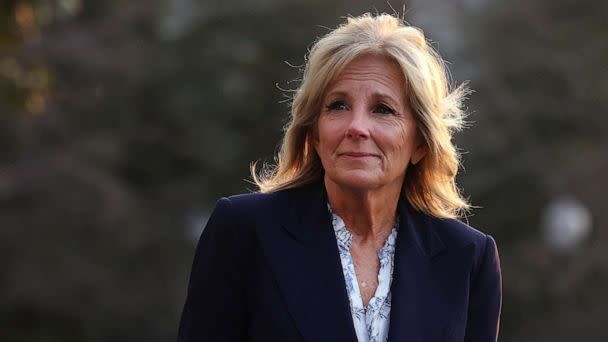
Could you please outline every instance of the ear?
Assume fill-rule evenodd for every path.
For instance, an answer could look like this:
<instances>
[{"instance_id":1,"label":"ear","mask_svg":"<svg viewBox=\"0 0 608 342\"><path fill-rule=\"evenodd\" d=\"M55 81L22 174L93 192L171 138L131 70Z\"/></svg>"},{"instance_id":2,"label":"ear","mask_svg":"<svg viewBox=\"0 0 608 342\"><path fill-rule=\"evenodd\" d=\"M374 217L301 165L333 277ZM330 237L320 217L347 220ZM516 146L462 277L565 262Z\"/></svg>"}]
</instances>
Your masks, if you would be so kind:
<instances>
[{"instance_id":1,"label":"ear","mask_svg":"<svg viewBox=\"0 0 608 342\"><path fill-rule=\"evenodd\" d=\"M410 161L413 165L417 164L418 162L424 158L427 153L427 147L424 141L419 141L424 139L416 139L417 141L417 145L414 150L411 156Z\"/></svg>"}]
</instances>

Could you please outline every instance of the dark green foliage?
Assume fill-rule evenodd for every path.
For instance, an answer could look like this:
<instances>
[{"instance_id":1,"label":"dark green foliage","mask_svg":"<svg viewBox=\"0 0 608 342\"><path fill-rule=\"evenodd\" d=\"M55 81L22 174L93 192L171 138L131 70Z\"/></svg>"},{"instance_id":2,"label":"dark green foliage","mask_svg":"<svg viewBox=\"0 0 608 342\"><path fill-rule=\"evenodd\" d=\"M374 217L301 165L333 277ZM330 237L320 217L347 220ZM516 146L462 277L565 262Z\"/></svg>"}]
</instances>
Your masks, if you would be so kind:
<instances>
[{"instance_id":1,"label":"dark green foliage","mask_svg":"<svg viewBox=\"0 0 608 342\"><path fill-rule=\"evenodd\" d=\"M174 340L195 242L191 239L218 197L255 188L248 182L250 161L271 161L287 119L290 91L298 86L299 67L313 40L341 21L341 16L377 10L393 12L384 1L375 8L358 1L351 3L297 0L284 2L178 1L193 7L180 11L176 1L21 1L0 3L0 261L0 332L9 341L161 341ZM470 76L474 93L469 104L473 126L457 137L458 145L466 152L460 183L477 208L469 223L496 236L503 263L505 297L501 341L567 341L579 331L589 331L587 341L603 341L600 320L606 315L597 308L606 305L607 264L600 251L607 248L605 200L607 161L608 110L606 1L523 1L511 2L488 2L481 11L449 13L465 29L460 52L440 51L454 56L452 69L468 67L476 72ZM546 202L559 193L573 193L593 211L595 234L584 250L567 258L555 256L542 240L539 224ZM433 26L424 29L432 38ZM429 24L444 22L439 16Z\"/></svg>"}]
</instances>

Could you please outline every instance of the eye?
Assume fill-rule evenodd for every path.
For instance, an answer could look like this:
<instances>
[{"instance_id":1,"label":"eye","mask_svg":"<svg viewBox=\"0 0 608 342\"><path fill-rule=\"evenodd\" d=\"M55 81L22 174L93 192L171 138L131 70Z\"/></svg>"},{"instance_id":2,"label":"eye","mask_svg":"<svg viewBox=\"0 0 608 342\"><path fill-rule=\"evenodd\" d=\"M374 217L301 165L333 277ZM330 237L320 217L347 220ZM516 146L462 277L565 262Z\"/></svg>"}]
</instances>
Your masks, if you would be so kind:
<instances>
[{"instance_id":1,"label":"eye","mask_svg":"<svg viewBox=\"0 0 608 342\"><path fill-rule=\"evenodd\" d=\"M347 108L346 104L342 101L335 101L326 106L326 108L327 110L332 111L347 110Z\"/></svg>"},{"instance_id":2,"label":"eye","mask_svg":"<svg viewBox=\"0 0 608 342\"><path fill-rule=\"evenodd\" d=\"M394 114L396 113L394 109L393 109L387 105L383 104L379 104L374 108L374 112L376 113L383 114Z\"/></svg>"}]
</instances>

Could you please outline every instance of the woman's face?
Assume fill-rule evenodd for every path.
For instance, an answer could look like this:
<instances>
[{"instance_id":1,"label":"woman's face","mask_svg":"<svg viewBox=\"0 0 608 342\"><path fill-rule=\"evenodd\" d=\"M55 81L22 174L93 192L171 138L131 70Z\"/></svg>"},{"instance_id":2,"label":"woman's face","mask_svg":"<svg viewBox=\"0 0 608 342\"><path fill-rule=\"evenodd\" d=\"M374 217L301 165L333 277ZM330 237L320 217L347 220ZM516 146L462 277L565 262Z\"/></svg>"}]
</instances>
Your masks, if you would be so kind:
<instances>
[{"instance_id":1,"label":"woman's face","mask_svg":"<svg viewBox=\"0 0 608 342\"><path fill-rule=\"evenodd\" d=\"M315 147L325 170L325 181L332 182L339 186L354 189L376 189L387 186L401 188L409 161L415 164L424 156L426 150L417 137L416 121L406 100L404 77L398 65L384 57L376 55L364 55L351 62L328 88L324 96L315 139Z\"/></svg>"}]
</instances>

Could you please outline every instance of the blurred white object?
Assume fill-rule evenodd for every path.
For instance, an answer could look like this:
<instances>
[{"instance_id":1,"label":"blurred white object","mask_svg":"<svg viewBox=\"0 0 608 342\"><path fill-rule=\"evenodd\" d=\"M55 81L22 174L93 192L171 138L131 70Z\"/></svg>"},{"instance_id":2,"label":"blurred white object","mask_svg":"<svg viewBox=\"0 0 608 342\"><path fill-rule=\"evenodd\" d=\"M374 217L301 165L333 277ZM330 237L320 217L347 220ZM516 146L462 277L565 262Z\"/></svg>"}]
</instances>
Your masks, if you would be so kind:
<instances>
[{"instance_id":1,"label":"blurred white object","mask_svg":"<svg viewBox=\"0 0 608 342\"><path fill-rule=\"evenodd\" d=\"M564 195L553 199L545 209L542 222L545 241L554 249L559 252L566 253L572 253L584 242L591 232L591 228L592 218L590 212L582 202L570 196Z\"/></svg>"}]
</instances>

